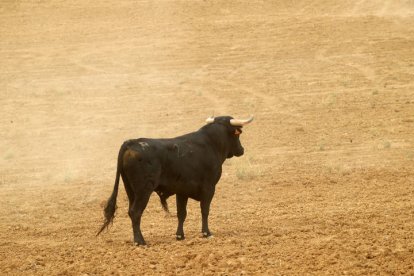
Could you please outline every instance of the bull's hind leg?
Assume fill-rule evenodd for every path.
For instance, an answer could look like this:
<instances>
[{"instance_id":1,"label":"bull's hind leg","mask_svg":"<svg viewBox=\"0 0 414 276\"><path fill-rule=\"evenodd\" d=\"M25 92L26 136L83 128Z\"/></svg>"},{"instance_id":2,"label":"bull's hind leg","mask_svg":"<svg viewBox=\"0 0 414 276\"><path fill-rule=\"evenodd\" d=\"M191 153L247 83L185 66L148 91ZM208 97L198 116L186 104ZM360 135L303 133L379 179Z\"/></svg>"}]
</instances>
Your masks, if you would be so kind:
<instances>
[{"instance_id":1,"label":"bull's hind leg","mask_svg":"<svg viewBox=\"0 0 414 276\"><path fill-rule=\"evenodd\" d=\"M188 197L182 195L178 195L177 193L176 197L177 211L178 225L176 235L176 239L179 240L184 240L184 232L183 228L184 222L186 218L187 214L186 205L187 207Z\"/></svg>"},{"instance_id":2,"label":"bull's hind leg","mask_svg":"<svg viewBox=\"0 0 414 276\"><path fill-rule=\"evenodd\" d=\"M129 202L129 208L130 210L134 201L135 196L129 181L126 176L122 173L121 174L121 175L124 185L128 198Z\"/></svg>"},{"instance_id":3,"label":"bull's hind leg","mask_svg":"<svg viewBox=\"0 0 414 276\"><path fill-rule=\"evenodd\" d=\"M133 233L134 239L134 243L138 245L146 245L146 243L141 232L140 226L142 214L146 207L152 192L151 190L144 190L139 192L141 193L139 194L135 194L135 198L132 204L129 209L128 213L131 219L132 223Z\"/></svg>"}]
</instances>

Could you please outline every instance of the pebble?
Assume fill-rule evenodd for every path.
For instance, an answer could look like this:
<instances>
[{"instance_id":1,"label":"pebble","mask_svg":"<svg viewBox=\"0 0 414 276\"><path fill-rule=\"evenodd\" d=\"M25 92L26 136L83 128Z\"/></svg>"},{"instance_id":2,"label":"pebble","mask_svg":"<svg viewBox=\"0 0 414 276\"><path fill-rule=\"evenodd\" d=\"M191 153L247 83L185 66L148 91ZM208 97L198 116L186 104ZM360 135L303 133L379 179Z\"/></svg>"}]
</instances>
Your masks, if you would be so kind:
<instances>
[{"instance_id":1,"label":"pebble","mask_svg":"<svg viewBox=\"0 0 414 276\"><path fill-rule=\"evenodd\" d=\"M240 263L245 263L246 259L246 257L239 257L238 259Z\"/></svg>"}]
</instances>

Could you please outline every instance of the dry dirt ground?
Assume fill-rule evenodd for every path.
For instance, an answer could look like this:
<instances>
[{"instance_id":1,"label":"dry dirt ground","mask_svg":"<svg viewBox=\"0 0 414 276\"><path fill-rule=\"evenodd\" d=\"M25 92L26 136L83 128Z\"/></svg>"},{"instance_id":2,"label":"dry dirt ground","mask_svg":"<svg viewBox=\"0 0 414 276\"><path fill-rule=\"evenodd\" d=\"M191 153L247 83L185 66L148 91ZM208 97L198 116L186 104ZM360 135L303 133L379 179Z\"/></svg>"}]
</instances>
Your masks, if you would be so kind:
<instances>
[{"instance_id":1,"label":"dry dirt ground","mask_svg":"<svg viewBox=\"0 0 414 276\"><path fill-rule=\"evenodd\" d=\"M175 1L26 1L2 0L0 7L0 274L53 275L125 275L176 274L199 275L371 274L414 274L414 2L409 0L335 1ZM116 221L107 233L94 237L102 222L102 205L113 189L118 148L125 139L141 137L171 137L197 130L213 112L241 117L256 114L256 121L246 128L241 138L246 150L245 156L227 161L212 204L210 226L215 235L213 239L202 239L200 212L198 202L189 202L185 241L176 242L175 198L170 198L171 216L164 215L157 197L153 195L143 217L143 232L149 247L133 247L125 191L121 184Z\"/></svg>"}]
</instances>

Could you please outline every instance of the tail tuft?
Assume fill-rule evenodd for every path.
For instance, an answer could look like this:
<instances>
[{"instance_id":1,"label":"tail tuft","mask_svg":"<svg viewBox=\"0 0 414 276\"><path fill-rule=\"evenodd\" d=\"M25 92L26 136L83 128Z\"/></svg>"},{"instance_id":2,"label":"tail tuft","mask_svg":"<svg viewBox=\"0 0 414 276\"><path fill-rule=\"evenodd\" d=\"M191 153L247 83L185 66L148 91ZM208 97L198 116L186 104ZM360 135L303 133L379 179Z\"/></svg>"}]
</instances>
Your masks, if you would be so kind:
<instances>
[{"instance_id":1,"label":"tail tuft","mask_svg":"<svg viewBox=\"0 0 414 276\"><path fill-rule=\"evenodd\" d=\"M119 152L118 159L116 176L113 191L111 195L106 204L106 206L104 209L104 221L102 226L100 230L98 231L97 236L105 229L106 229L110 226L109 225L113 223L114 215L115 217L115 212L117 208L116 203L117 197L120 178L122 163L122 157L125 150L125 143L124 143Z\"/></svg>"},{"instance_id":2,"label":"tail tuft","mask_svg":"<svg viewBox=\"0 0 414 276\"><path fill-rule=\"evenodd\" d=\"M116 197L112 196L111 196L107 203L105 208L104 211L104 218L105 216L104 222L101 228L97 234L97 237L104 229L108 229L109 227L113 222L113 220L115 216L115 212L117 208L116 203Z\"/></svg>"}]
</instances>

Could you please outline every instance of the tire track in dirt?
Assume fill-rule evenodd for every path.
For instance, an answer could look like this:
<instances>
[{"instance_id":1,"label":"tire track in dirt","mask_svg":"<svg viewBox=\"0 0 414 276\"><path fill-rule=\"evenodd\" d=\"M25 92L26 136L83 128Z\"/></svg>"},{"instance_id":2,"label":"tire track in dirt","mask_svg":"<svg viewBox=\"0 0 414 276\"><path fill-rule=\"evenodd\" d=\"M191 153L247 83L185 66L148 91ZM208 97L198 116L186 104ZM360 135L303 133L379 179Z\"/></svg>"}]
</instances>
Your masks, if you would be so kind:
<instances>
[{"instance_id":1,"label":"tire track in dirt","mask_svg":"<svg viewBox=\"0 0 414 276\"><path fill-rule=\"evenodd\" d=\"M343 55L336 55L334 56L326 54L328 50L326 47L317 51L315 57L318 60L324 63L331 65L345 65L350 67L356 70L362 76L369 81L369 85L375 87L380 87L382 84L381 80L376 73L374 68L369 65L365 64L361 64L361 60L366 60L365 63L369 62L372 64L374 59L370 57L367 58L365 54L359 54L367 47L358 47L353 54ZM340 61L335 61L337 59Z\"/></svg>"}]
</instances>

